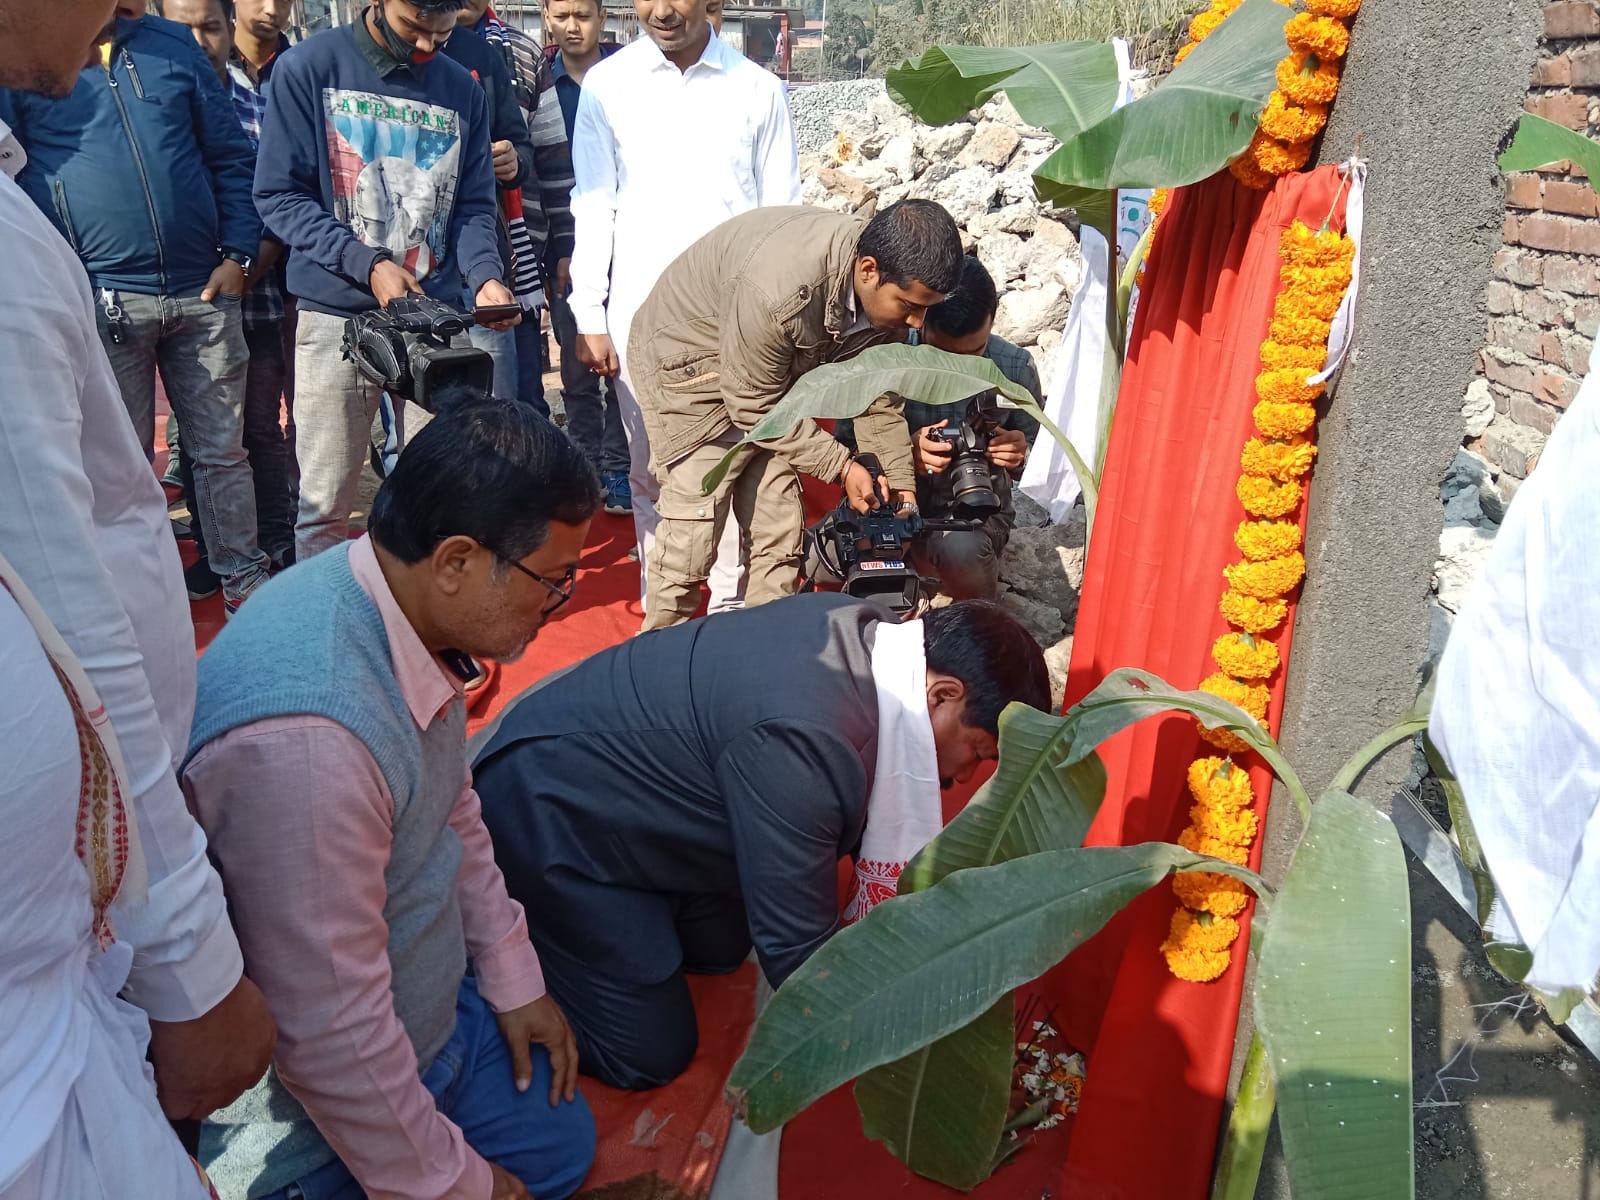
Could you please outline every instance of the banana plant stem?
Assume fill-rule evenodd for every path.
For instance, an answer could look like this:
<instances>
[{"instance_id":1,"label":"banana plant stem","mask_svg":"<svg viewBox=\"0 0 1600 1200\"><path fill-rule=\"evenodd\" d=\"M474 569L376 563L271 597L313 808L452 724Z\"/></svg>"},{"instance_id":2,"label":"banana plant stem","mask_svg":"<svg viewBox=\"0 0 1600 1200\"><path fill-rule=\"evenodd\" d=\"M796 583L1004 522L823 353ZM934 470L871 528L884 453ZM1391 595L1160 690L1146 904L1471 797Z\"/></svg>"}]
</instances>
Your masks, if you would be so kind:
<instances>
[{"instance_id":1,"label":"banana plant stem","mask_svg":"<svg viewBox=\"0 0 1600 1200\"><path fill-rule=\"evenodd\" d=\"M1248 1049L1237 1096L1222 1149L1210 1200L1254 1200L1269 1128L1275 1107L1275 1083L1259 1031L1253 1035Z\"/></svg>"}]
</instances>

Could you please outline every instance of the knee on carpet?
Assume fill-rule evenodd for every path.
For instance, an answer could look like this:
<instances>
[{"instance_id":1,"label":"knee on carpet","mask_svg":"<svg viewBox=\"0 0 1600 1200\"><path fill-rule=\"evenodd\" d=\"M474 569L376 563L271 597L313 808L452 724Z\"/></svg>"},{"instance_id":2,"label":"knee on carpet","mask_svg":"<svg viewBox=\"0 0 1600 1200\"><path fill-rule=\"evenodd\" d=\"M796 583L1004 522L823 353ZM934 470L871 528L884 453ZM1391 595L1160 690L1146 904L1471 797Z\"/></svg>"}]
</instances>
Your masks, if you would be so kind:
<instances>
[{"instance_id":1,"label":"knee on carpet","mask_svg":"<svg viewBox=\"0 0 1600 1200\"><path fill-rule=\"evenodd\" d=\"M606 1060L594 1073L604 1084L626 1090L646 1090L666 1085L683 1073L691 1063L698 1048L698 1031L691 1008L688 1022L668 1027L659 1027L651 1032L654 1036L643 1037L623 1052L604 1055Z\"/></svg>"},{"instance_id":2,"label":"knee on carpet","mask_svg":"<svg viewBox=\"0 0 1600 1200\"><path fill-rule=\"evenodd\" d=\"M525 1159L518 1156L496 1157L497 1164L520 1179L537 1200L564 1200L579 1189L593 1164L596 1154L597 1136L595 1119L581 1091L572 1103L563 1102L556 1108L550 1108L542 1091L531 1119L543 1123L540 1152Z\"/></svg>"}]
</instances>

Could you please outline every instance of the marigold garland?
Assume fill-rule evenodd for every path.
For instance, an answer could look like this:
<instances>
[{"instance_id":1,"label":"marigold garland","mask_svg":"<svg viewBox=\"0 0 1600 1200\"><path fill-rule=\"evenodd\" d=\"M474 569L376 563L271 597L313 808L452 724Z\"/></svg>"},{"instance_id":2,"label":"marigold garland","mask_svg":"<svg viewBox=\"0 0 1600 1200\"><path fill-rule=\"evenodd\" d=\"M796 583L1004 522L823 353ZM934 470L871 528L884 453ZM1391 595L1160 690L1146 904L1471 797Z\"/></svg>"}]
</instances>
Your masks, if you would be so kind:
<instances>
[{"instance_id":1,"label":"marigold garland","mask_svg":"<svg viewBox=\"0 0 1600 1200\"><path fill-rule=\"evenodd\" d=\"M1265 637L1287 620L1288 599L1304 578L1303 533L1296 521L1281 519L1298 508L1316 450L1309 438L1322 385L1306 382L1325 360L1329 320L1350 282L1354 249L1349 239L1326 228L1314 231L1296 221L1280 238L1280 284L1271 336L1261 347L1254 418L1257 432L1243 447L1236 493L1247 514L1233 536L1242 557L1223 570L1228 587L1218 607L1233 630L1214 641L1211 654L1219 670L1200 683L1200 689L1235 703L1264 725L1271 693L1270 682L1282 663L1277 646ZM1170 971L1180 979L1205 983L1226 971L1249 893L1237 880L1214 873L1185 874L1175 877L1172 888L1180 905L1161 949ZM1187 781L1193 800L1189 825L1177 839L1184 848L1244 865L1260 826L1249 772L1231 757L1198 755L1188 768ZM1230 756L1246 753L1250 747L1233 731L1200 727L1200 738Z\"/></svg>"},{"instance_id":2,"label":"marigold garland","mask_svg":"<svg viewBox=\"0 0 1600 1200\"><path fill-rule=\"evenodd\" d=\"M1263 519L1252 522L1242 522L1235 531L1234 542L1247 560L1259 561L1280 556L1301 547L1304 535L1296 523L1285 521L1268 521Z\"/></svg>"},{"instance_id":3,"label":"marigold garland","mask_svg":"<svg viewBox=\"0 0 1600 1200\"><path fill-rule=\"evenodd\" d=\"M1308 161L1315 138L1326 124L1329 108L1337 93L1340 80L1340 61L1349 49L1348 21L1359 8L1360 0L1308 0L1309 11L1295 15L1286 23L1285 36L1290 53L1279 62L1276 74L1277 86L1261 115L1258 128L1247 149L1229 167L1242 184L1257 190L1269 187L1277 176L1299 170Z\"/></svg>"}]
</instances>

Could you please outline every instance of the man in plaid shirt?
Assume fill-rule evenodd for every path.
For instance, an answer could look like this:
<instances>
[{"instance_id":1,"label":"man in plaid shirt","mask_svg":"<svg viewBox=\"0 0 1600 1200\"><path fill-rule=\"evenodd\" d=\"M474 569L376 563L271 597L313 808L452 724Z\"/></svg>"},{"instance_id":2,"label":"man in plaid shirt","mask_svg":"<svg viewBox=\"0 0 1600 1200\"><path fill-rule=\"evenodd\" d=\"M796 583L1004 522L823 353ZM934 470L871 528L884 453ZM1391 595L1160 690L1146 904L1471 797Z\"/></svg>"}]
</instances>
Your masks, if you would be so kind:
<instances>
[{"instance_id":1,"label":"man in plaid shirt","mask_svg":"<svg viewBox=\"0 0 1600 1200\"><path fill-rule=\"evenodd\" d=\"M282 424L283 404L289 388L284 336L286 311L281 279L282 244L265 236L247 273L247 286L240 303L248 355L243 440L254 480L258 543L276 570L293 563L295 508L292 443ZM165 0L164 15L190 26L232 96L236 115L252 146L258 146L261 121L266 109L265 84L279 53L290 45L284 33L291 11L286 0ZM220 582L209 564L198 520L191 523L200 557L185 573L191 599L203 599L216 591ZM192 471L180 445L181 477L193 511ZM168 446L178 441L176 421L169 421Z\"/></svg>"},{"instance_id":2,"label":"man in plaid shirt","mask_svg":"<svg viewBox=\"0 0 1600 1200\"><path fill-rule=\"evenodd\" d=\"M570 207L570 193L575 181L567 133L558 103L539 104L542 95L551 88L550 70L539 44L521 30L505 24L494 13L488 0L466 0L458 15L458 23L475 32L504 56L513 78L514 93L528 125L535 152L535 169L523 186L523 216L545 278L547 296L552 286L558 295L565 290L574 241L574 225ZM519 399L543 398L543 340L540 321L526 319L516 328L519 375Z\"/></svg>"}]
</instances>

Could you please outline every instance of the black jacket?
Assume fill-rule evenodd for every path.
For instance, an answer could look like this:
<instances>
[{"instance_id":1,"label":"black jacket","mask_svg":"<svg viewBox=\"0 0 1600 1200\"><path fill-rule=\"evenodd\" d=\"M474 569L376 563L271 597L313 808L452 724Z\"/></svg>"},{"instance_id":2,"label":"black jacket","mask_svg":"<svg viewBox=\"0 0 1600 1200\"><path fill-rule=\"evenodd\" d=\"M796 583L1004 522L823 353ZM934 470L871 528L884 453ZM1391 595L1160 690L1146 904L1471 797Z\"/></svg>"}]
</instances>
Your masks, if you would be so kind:
<instances>
[{"instance_id":1,"label":"black jacket","mask_svg":"<svg viewBox=\"0 0 1600 1200\"><path fill-rule=\"evenodd\" d=\"M871 636L884 610L847 597L814 593L642 635L591 658L510 706L477 757L475 780L497 856L513 898L532 899L533 881L558 877L670 895L743 898L756 951L769 980L777 986L839 925L837 861L859 848L876 761L877 701L870 666ZM571 931L587 962L618 964L631 978L662 976L676 966L673 949L637 945L595 911L587 929Z\"/></svg>"}]
</instances>

